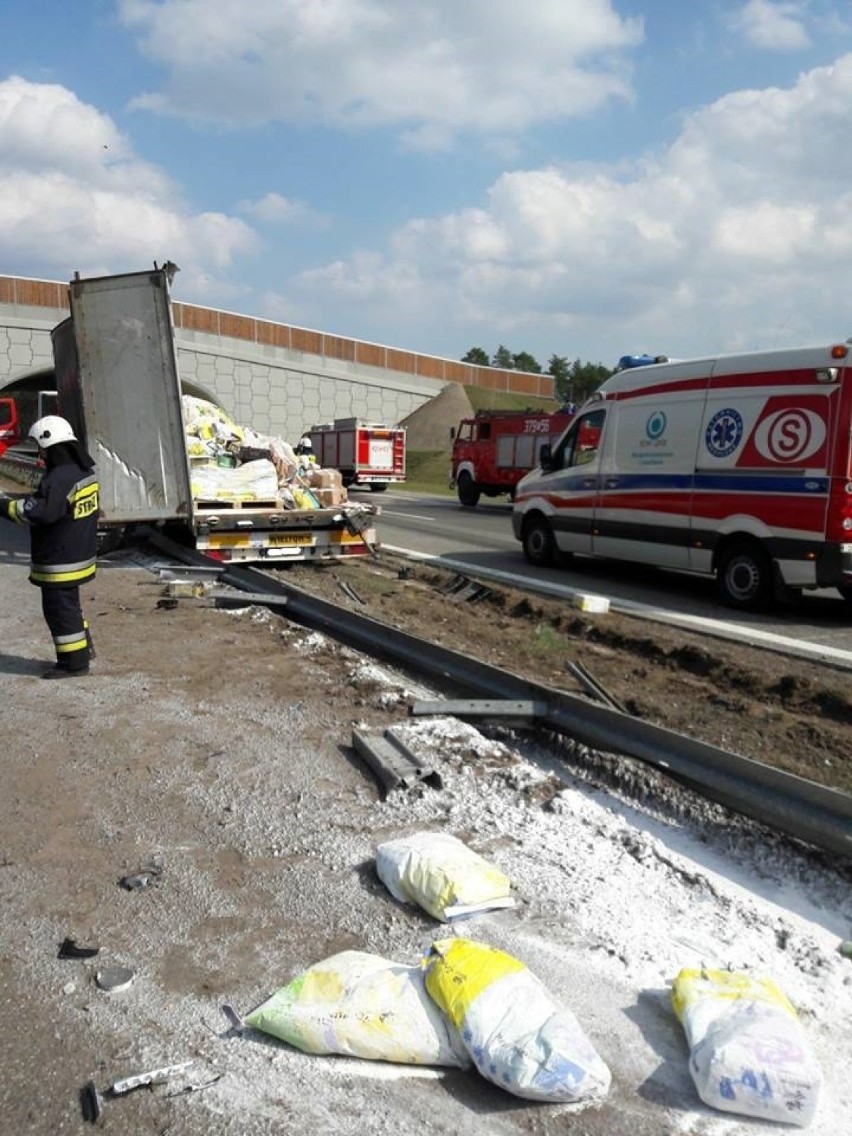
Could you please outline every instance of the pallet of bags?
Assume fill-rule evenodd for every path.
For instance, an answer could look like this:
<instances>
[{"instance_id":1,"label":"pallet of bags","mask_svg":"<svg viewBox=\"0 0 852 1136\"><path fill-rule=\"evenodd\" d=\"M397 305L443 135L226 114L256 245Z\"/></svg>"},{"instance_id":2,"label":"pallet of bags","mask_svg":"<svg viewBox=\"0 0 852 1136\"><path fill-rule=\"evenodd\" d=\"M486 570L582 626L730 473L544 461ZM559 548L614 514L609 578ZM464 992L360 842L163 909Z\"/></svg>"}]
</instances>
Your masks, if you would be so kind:
<instances>
[{"instance_id":1,"label":"pallet of bags","mask_svg":"<svg viewBox=\"0 0 852 1136\"><path fill-rule=\"evenodd\" d=\"M816 1109L821 1083L821 1072L794 1009L780 989L769 978L753 977L749 974L709 969L682 969L672 984L672 1001L675 1012L683 1025L690 1051L689 1069L701 1100L712 1107L753 1117L804 1126L810 1122Z\"/></svg>"},{"instance_id":2,"label":"pallet of bags","mask_svg":"<svg viewBox=\"0 0 852 1136\"><path fill-rule=\"evenodd\" d=\"M190 471L191 492L195 501L215 500L232 501L268 501L276 499L278 492L278 478L273 464L265 459L245 463L235 468L226 468L215 465L193 466Z\"/></svg>"}]
</instances>

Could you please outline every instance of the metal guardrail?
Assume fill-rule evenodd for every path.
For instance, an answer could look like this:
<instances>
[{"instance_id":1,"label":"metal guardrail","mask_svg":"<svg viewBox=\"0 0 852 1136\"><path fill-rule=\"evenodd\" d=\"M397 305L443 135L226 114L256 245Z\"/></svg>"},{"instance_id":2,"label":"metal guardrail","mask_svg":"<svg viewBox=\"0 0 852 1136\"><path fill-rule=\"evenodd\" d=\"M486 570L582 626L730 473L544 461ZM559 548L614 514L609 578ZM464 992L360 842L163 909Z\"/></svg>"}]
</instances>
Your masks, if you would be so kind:
<instances>
[{"instance_id":1,"label":"metal guardrail","mask_svg":"<svg viewBox=\"0 0 852 1136\"><path fill-rule=\"evenodd\" d=\"M350 611L276 580L257 569L223 566L220 580L240 590L286 599L287 617L369 654L386 660L471 697L536 702L538 723L603 752L620 753L641 760L689 784L711 800L825 851L852 859L852 795L826 787L604 706L523 678ZM207 558L154 534L150 540L156 547L187 564L211 563Z\"/></svg>"}]
</instances>

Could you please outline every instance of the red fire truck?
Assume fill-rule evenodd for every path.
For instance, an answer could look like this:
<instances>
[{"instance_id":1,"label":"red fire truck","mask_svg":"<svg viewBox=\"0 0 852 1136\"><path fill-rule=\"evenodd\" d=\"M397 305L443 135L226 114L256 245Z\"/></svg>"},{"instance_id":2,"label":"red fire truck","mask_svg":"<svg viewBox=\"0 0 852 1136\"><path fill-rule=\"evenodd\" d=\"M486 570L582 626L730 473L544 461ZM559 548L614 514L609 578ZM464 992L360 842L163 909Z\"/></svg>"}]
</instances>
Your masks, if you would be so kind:
<instances>
[{"instance_id":1,"label":"red fire truck","mask_svg":"<svg viewBox=\"0 0 852 1136\"><path fill-rule=\"evenodd\" d=\"M9 447L14 445L21 440L21 424L18 415L18 407L14 398L0 398L0 457L4 454Z\"/></svg>"},{"instance_id":2,"label":"red fire truck","mask_svg":"<svg viewBox=\"0 0 852 1136\"><path fill-rule=\"evenodd\" d=\"M386 490L389 483L404 482L406 473L406 431L404 427L389 427L383 423L370 423L357 418L348 418L312 427L310 437L314 456L321 467L340 470L344 486L365 486L376 492Z\"/></svg>"},{"instance_id":3,"label":"red fire truck","mask_svg":"<svg viewBox=\"0 0 852 1136\"><path fill-rule=\"evenodd\" d=\"M473 417L463 419L454 434L450 486L456 488L460 504L475 508L482 494L491 497L506 493L513 499L515 487L521 478L538 464L541 447L546 444L553 446L572 418L574 409L564 408L554 413L531 410L521 412L488 410L479 412Z\"/></svg>"}]
</instances>

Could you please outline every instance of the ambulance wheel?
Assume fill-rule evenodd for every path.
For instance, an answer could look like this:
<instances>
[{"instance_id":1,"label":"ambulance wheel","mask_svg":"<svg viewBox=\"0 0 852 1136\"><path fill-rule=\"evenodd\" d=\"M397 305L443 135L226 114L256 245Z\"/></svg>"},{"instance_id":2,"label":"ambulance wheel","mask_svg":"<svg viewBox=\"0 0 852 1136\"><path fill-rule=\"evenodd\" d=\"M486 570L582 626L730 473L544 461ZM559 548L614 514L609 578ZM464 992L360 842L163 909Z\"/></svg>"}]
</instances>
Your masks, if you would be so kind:
<instances>
[{"instance_id":1,"label":"ambulance wheel","mask_svg":"<svg viewBox=\"0 0 852 1136\"><path fill-rule=\"evenodd\" d=\"M522 536L522 542L525 558L532 566L551 566L556 562L557 548L552 530L548 521L543 516L537 516L529 519L524 526Z\"/></svg>"},{"instance_id":2,"label":"ambulance wheel","mask_svg":"<svg viewBox=\"0 0 852 1136\"><path fill-rule=\"evenodd\" d=\"M466 507L476 507L480 498L480 491L469 472L463 471L459 476L457 482L457 490L458 498L461 504Z\"/></svg>"},{"instance_id":3,"label":"ambulance wheel","mask_svg":"<svg viewBox=\"0 0 852 1136\"><path fill-rule=\"evenodd\" d=\"M744 542L733 545L722 553L717 566L717 581L720 598L727 606L742 610L760 610L768 608L771 604L774 591L772 561L759 545L753 542Z\"/></svg>"}]
</instances>

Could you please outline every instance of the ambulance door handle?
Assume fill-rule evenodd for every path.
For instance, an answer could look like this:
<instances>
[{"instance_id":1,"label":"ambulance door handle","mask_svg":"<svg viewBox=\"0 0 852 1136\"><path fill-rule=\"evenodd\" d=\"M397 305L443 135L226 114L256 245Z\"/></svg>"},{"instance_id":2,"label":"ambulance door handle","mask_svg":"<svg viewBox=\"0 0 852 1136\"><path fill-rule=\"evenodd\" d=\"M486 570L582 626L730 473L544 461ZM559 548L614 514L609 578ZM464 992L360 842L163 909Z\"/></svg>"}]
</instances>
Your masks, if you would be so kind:
<instances>
[{"instance_id":1,"label":"ambulance door handle","mask_svg":"<svg viewBox=\"0 0 852 1136\"><path fill-rule=\"evenodd\" d=\"M581 484L582 488L586 489L595 488L597 483L596 478L585 478L581 480Z\"/></svg>"},{"instance_id":2,"label":"ambulance door handle","mask_svg":"<svg viewBox=\"0 0 852 1136\"><path fill-rule=\"evenodd\" d=\"M605 480L605 487L609 489L617 487L619 483L617 479L614 478L610 478Z\"/></svg>"}]
</instances>

